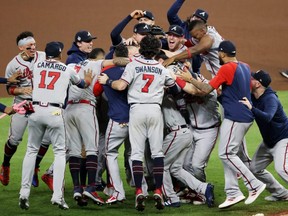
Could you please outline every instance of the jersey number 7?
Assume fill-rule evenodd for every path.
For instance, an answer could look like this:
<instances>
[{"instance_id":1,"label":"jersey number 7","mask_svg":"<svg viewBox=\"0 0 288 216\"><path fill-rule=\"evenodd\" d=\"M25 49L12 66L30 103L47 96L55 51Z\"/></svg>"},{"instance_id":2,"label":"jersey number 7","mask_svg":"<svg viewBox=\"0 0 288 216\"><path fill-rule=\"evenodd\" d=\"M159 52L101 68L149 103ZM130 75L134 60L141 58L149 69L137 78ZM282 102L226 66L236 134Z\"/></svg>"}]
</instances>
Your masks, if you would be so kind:
<instances>
[{"instance_id":1,"label":"jersey number 7","mask_svg":"<svg viewBox=\"0 0 288 216\"><path fill-rule=\"evenodd\" d=\"M143 80L147 80L146 84L145 85L141 90L143 93L148 93L149 91L149 87L153 81L154 79L154 75L150 74L143 74L142 79Z\"/></svg>"},{"instance_id":2,"label":"jersey number 7","mask_svg":"<svg viewBox=\"0 0 288 216\"><path fill-rule=\"evenodd\" d=\"M52 90L54 90L54 85L57 81L59 78L61 74L59 72L55 72L49 71L48 73L48 77L52 77L52 79L48 85L44 84L46 83L46 78L47 72L48 71L44 70L40 72L41 78L40 82L38 86L40 88L46 88Z\"/></svg>"}]
</instances>

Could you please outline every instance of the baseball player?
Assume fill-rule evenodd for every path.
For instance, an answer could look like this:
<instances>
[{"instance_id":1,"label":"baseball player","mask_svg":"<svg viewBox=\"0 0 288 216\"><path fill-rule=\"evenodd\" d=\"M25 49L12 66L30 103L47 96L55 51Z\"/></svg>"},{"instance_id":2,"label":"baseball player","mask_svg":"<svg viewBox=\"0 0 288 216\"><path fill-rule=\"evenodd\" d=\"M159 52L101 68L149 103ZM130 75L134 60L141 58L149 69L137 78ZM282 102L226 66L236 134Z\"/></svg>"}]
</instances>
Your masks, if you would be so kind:
<instances>
[{"instance_id":1,"label":"baseball player","mask_svg":"<svg viewBox=\"0 0 288 216\"><path fill-rule=\"evenodd\" d=\"M189 29L191 36L192 34L191 42L193 46L186 50L178 54L167 59L163 64L166 66L177 60L185 59L193 57L194 55L201 54L207 70L211 73L212 77L216 75L220 67L218 57L218 53L217 49L220 43L223 39L221 35L217 32L215 28L211 26L207 26L203 20L193 20L189 25Z\"/></svg>"},{"instance_id":2,"label":"baseball player","mask_svg":"<svg viewBox=\"0 0 288 216\"><path fill-rule=\"evenodd\" d=\"M172 6L168 9L167 15L168 21L170 25L178 25L182 27L184 31L184 35L186 40L185 45L189 46L189 47L193 45L190 42L191 36L189 28L190 23L194 20L203 20L206 24L208 19L209 15L207 12L202 9L198 9L190 16L185 20L181 20L179 16L178 17L178 13L182 6L185 1L186 0L176 0ZM193 71L199 74L202 61L201 56L199 54L192 56L192 62L191 60Z\"/></svg>"},{"instance_id":3,"label":"baseball player","mask_svg":"<svg viewBox=\"0 0 288 216\"><path fill-rule=\"evenodd\" d=\"M141 187L143 176L143 165L142 165L145 147L145 142L148 138L154 164L153 170L156 187L154 194L155 206L158 209L164 209L164 203L161 188L163 181L163 157L164 157L162 148L163 138L163 122L160 104L161 105L164 92L164 85L175 86L174 82L171 78L167 69L166 69L156 61L152 59L159 51L161 44L160 40L153 36L148 35L141 40L140 45L140 52L141 56L137 58L127 65L121 79L115 81L111 79L106 75L99 77L99 82L103 84L105 83L114 89L119 90L125 90L129 84L128 93L128 102L131 106L129 116L129 132L132 150L131 158L132 160L134 181L136 186L136 195L135 208L139 211L143 211L145 208L144 197Z\"/></svg>"},{"instance_id":4,"label":"baseball player","mask_svg":"<svg viewBox=\"0 0 288 216\"><path fill-rule=\"evenodd\" d=\"M164 161L163 189L163 192L168 201L164 204L173 207L180 207L180 202L179 198L173 188L172 180L171 175L177 179L184 183L192 189L196 190L197 192L205 195L208 206L211 207L214 205L214 195L213 191L214 187L209 183L204 183L195 178L194 176L185 170L184 171L183 165L184 159L191 145L192 134L189 129L186 123L184 118L176 107L174 99L171 95L166 95L163 100L162 107L165 125L167 129L168 133L165 137L163 144L163 151L165 156Z\"/></svg>"},{"instance_id":5,"label":"baseball player","mask_svg":"<svg viewBox=\"0 0 288 216\"><path fill-rule=\"evenodd\" d=\"M215 77L209 83L200 82L191 77L191 73L183 73L178 76L189 82L205 93L208 94L222 85L222 93L220 99L220 101L224 109L224 119L220 129L219 156L224 166L225 184L225 190L227 198L223 203L219 205L219 209L227 208L244 200L245 197L239 188L237 176L235 174L236 172L240 172L243 180L249 192L249 197L245 200L245 204L252 204L264 190L267 184L265 184L255 178L251 171L244 164L237 155L240 146L246 133L251 125L254 118L252 112L245 106L238 101L244 97L247 97L250 101L250 69L247 64L240 62L236 59L236 48L231 41L222 41L219 46L219 61L222 66ZM191 86L179 78L175 79L179 86L189 93Z\"/></svg>"},{"instance_id":6,"label":"baseball player","mask_svg":"<svg viewBox=\"0 0 288 216\"><path fill-rule=\"evenodd\" d=\"M64 199L62 190L64 178L66 160L65 158L66 146L65 142L66 136L62 112L63 112L62 108L67 93L67 89L70 81L74 84L81 88L88 87L92 80L92 75L91 71L85 75L85 80L82 80L76 72L61 62L61 53L64 45L60 42L51 42L46 45L45 51L46 55L46 60L38 62L35 65L33 69L33 81L34 87L32 96L33 101L30 107L32 112L28 119L28 125L29 129L27 150L23 162L21 187L19 201L20 208L25 209L29 209L29 201L30 191L36 156L40 146L40 142L42 139L46 130L52 142L55 159L54 160L54 174L53 189L54 189L51 201L52 203L57 205L62 209L67 209L69 208ZM32 104L35 106L33 110Z\"/></svg>"},{"instance_id":7,"label":"baseball player","mask_svg":"<svg viewBox=\"0 0 288 216\"><path fill-rule=\"evenodd\" d=\"M74 43L73 41L72 46L67 52L68 56L66 60L66 65L70 65L72 67L79 63L79 62L83 61L87 59L89 54L92 50L93 44L93 40L97 38L96 37L91 35L92 34L88 31L83 30L76 33L74 37ZM42 176L41 179L45 182L49 189L53 191L53 170L54 164L52 163L51 165ZM45 151L45 149L41 147L40 149L41 151ZM69 157L67 154L67 161L69 160L68 157ZM36 162L37 164L37 159Z\"/></svg>"},{"instance_id":8,"label":"baseball player","mask_svg":"<svg viewBox=\"0 0 288 216\"><path fill-rule=\"evenodd\" d=\"M20 82L14 83L7 83L7 90L8 94L13 95L14 99L13 103L19 103L25 100L31 101L32 87L31 80L32 76L32 72L31 72L33 65L42 60L45 59L45 53L43 52L36 51L36 42L33 33L28 31L26 31L21 33L17 36L16 41L18 47L21 52L11 60L8 64L6 68L5 77L9 79L12 76L17 72L15 71L21 71L21 76L18 78ZM12 116L10 124L9 137L4 147L4 157L0 173L0 180L3 185L6 186L9 184L10 174L10 161L16 151L18 146L22 140L23 135L27 125L28 119L23 115L17 113ZM41 143L49 143L51 142L45 139Z\"/></svg>"},{"instance_id":9,"label":"baseball player","mask_svg":"<svg viewBox=\"0 0 288 216\"><path fill-rule=\"evenodd\" d=\"M96 203L101 205L105 202L99 196L96 191L95 183L96 179L97 163L98 159L99 129L96 113L96 100L95 93L96 89L94 87L98 77L101 71L103 60L94 61L90 60L86 60L75 65L79 76L83 78L85 74L84 72L89 69L93 70L94 79L88 88L84 89L80 89L76 86L72 86L69 88L68 99L68 104L65 110L65 120L68 137L69 166L74 186L74 193L73 198L77 201L78 205L87 205L83 203L82 194L91 199ZM80 184L80 170L82 144L85 146L83 147L86 157L86 168L88 176L88 184L84 191Z\"/></svg>"},{"instance_id":10,"label":"baseball player","mask_svg":"<svg viewBox=\"0 0 288 216\"><path fill-rule=\"evenodd\" d=\"M189 94L185 95L185 99L187 104L187 109L189 113L190 121L190 127L192 134L192 143L191 147L187 153L184 162L184 169L186 170L202 182L206 182L206 178L205 169L207 165L210 155L216 143L221 123L221 119L220 114L218 110L217 94L216 89L207 95L203 95L201 91L195 91L194 95ZM200 194L196 194L192 201L194 205L205 204L205 197ZM198 76L200 81L207 83L208 82L200 73Z\"/></svg>"},{"instance_id":11,"label":"baseball player","mask_svg":"<svg viewBox=\"0 0 288 216\"><path fill-rule=\"evenodd\" d=\"M109 171L110 177L110 182L113 187L113 192L110 197L106 201L107 204L112 204L117 202L125 200L125 193L123 185L120 174L118 162L118 150L124 140L128 137L128 133L129 111L130 107L127 100L127 90L123 91L117 91L106 85L103 85L104 91L106 96L108 100L108 112L109 120L106 132L105 139L105 151L107 163L107 167ZM125 67L107 67L103 68L102 72L108 75L111 79L115 80L120 79L124 71ZM128 50L126 46L122 44L116 46L114 54L115 57L128 57Z\"/></svg>"},{"instance_id":12,"label":"baseball player","mask_svg":"<svg viewBox=\"0 0 288 216\"><path fill-rule=\"evenodd\" d=\"M262 70L260 70L253 74L252 75L251 85L252 87L252 105L246 97L239 101L244 104L251 110L255 117L255 120L258 126L263 139L253 157L250 168L256 177L267 185L266 189L272 194L264 198L269 201L275 201L288 200L288 190L283 187L272 175L266 168L273 160L275 164L274 167L279 176L287 183L288 181L286 160L287 162L288 132L288 119L276 94L270 86L271 80L270 74Z\"/></svg>"}]
</instances>

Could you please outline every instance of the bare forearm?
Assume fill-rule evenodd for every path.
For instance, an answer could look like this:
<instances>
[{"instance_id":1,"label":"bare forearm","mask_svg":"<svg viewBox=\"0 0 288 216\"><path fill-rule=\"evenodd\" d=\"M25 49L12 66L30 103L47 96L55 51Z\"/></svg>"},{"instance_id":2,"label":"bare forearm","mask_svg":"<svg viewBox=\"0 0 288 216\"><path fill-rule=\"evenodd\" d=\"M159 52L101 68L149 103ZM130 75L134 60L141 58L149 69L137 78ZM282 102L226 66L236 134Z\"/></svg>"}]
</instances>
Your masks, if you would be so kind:
<instances>
[{"instance_id":1,"label":"bare forearm","mask_svg":"<svg viewBox=\"0 0 288 216\"><path fill-rule=\"evenodd\" d=\"M200 82L192 78L192 79L189 80L189 82L195 86L197 88L206 94L208 94L213 91L213 87L206 83L202 82Z\"/></svg>"}]
</instances>

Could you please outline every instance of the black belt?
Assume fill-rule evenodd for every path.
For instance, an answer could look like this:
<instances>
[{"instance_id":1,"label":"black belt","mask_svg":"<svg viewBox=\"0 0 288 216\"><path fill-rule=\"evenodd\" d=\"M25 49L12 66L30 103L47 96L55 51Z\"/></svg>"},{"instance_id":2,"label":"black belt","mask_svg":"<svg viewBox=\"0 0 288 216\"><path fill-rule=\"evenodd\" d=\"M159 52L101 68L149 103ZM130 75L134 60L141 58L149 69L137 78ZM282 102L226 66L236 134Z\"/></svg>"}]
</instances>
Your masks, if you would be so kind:
<instances>
[{"instance_id":1,"label":"black belt","mask_svg":"<svg viewBox=\"0 0 288 216\"><path fill-rule=\"evenodd\" d=\"M221 125L221 122L217 122L217 123L209 127L203 128L193 127L193 129L202 130L210 129L218 127Z\"/></svg>"},{"instance_id":2,"label":"black belt","mask_svg":"<svg viewBox=\"0 0 288 216\"><path fill-rule=\"evenodd\" d=\"M61 104L55 103L43 102L37 101L33 101L32 104L34 105L38 105L44 107L52 106L62 108L63 105Z\"/></svg>"},{"instance_id":3,"label":"black belt","mask_svg":"<svg viewBox=\"0 0 288 216\"><path fill-rule=\"evenodd\" d=\"M168 134L169 133L175 131L177 131L184 128L188 128L189 127L185 124L186 125L181 125L175 126L168 128L167 129Z\"/></svg>"}]
</instances>

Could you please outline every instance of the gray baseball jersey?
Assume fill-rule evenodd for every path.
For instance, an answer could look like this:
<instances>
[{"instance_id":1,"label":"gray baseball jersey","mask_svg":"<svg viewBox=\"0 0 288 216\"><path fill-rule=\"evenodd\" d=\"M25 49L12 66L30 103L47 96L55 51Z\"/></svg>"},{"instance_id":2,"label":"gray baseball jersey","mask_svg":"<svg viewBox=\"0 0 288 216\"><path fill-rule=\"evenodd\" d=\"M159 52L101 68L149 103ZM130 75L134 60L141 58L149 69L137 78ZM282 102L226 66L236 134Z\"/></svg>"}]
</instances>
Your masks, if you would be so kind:
<instances>
[{"instance_id":1,"label":"gray baseball jersey","mask_svg":"<svg viewBox=\"0 0 288 216\"><path fill-rule=\"evenodd\" d=\"M203 53L201 53L201 57L203 58L205 65L208 71L214 76L216 75L220 67L218 55L218 49L219 45L223 39L222 37L213 26L208 26L207 29L207 34L213 39L213 43L210 49L207 51ZM198 40L192 37L191 39L194 44L198 44L199 42Z\"/></svg>"},{"instance_id":2,"label":"gray baseball jersey","mask_svg":"<svg viewBox=\"0 0 288 216\"><path fill-rule=\"evenodd\" d=\"M32 87L31 78L32 80L32 71L33 65L40 61L44 60L46 56L44 52L37 51L34 58L31 62L23 60L20 53L11 60L6 67L5 76L7 78L11 77L13 74L19 70L21 70L22 74L20 77L20 82L17 84L9 84L6 86L25 87ZM11 118L9 134L9 142L13 145L19 145L19 144L22 140L23 135L25 131L28 121L28 119L23 115L16 113ZM18 103L24 100L32 100L32 95L18 95L14 97L14 99L13 103Z\"/></svg>"},{"instance_id":3,"label":"gray baseball jersey","mask_svg":"<svg viewBox=\"0 0 288 216\"><path fill-rule=\"evenodd\" d=\"M29 132L27 150L23 163L21 188L20 193L20 197L24 198L28 198L30 194L31 184L37 154L42 139L46 130L51 140L53 146L55 159L54 160L54 168L53 193L52 200L61 200L63 197L62 189L63 185L66 160L65 156L66 148L66 136L62 111L61 107L64 103L65 98L67 93L67 89L70 81L74 84L80 83L81 79L76 72L59 61L51 60L44 61L38 62L34 65L33 72L33 84L34 86L32 95L35 113L33 113L29 116L28 123Z\"/></svg>"},{"instance_id":4,"label":"gray baseball jersey","mask_svg":"<svg viewBox=\"0 0 288 216\"><path fill-rule=\"evenodd\" d=\"M192 189L204 195L207 185L207 184L201 182L183 168L184 159L191 144L192 135L184 119L179 111L176 107L173 97L170 95L166 95L163 100L162 109L163 112L165 125L169 133L166 136L163 143L163 151L165 156L164 161L163 186L162 190L168 200L172 203L179 202L179 198L173 188L173 184L172 182L171 175L179 180L184 183Z\"/></svg>"},{"instance_id":5,"label":"gray baseball jersey","mask_svg":"<svg viewBox=\"0 0 288 216\"><path fill-rule=\"evenodd\" d=\"M76 86L70 86L69 90L68 99L68 104L65 110L65 119L66 127L68 135L68 143L69 155L76 157L81 157L82 142L85 146L86 155L97 155L99 139L99 129L98 122L96 114L96 98L93 93L93 88L96 81L101 72L101 67L103 60L95 61L86 60L82 62L73 67L77 69L78 75L82 78L84 78L84 71L91 69L94 76L93 80L89 87L81 89Z\"/></svg>"}]
</instances>

